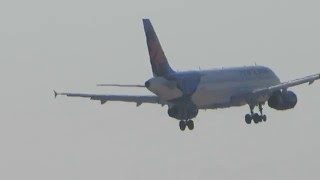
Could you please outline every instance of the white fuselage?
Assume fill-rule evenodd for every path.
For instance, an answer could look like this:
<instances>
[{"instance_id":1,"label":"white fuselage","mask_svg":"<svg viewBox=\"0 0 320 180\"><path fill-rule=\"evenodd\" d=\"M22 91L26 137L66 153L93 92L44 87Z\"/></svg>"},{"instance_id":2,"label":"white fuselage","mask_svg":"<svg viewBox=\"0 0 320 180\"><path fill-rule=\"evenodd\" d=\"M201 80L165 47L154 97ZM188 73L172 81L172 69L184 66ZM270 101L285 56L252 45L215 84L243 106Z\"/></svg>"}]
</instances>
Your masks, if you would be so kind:
<instances>
[{"instance_id":1,"label":"white fuselage","mask_svg":"<svg viewBox=\"0 0 320 180\"><path fill-rule=\"evenodd\" d=\"M232 96L243 93L249 92L256 89L264 88L272 86L280 83L280 80L272 70L266 67L260 66L251 66L247 67L229 68L199 71L193 73L200 76L200 80L197 86L196 91L192 94L191 98L194 104L200 109L210 109L227 107L234 106L231 101ZM167 101L181 97L183 93L177 86L175 82L162 77L156 77L149 80L150 86L148 89L160 97L162 100ZM244 103L237 104L237 106L246 104L246 102L242 102ZM189 72L190 75L194 72ZM188 82L188 79L185 81Z\"/></svg>"}]
</instances>

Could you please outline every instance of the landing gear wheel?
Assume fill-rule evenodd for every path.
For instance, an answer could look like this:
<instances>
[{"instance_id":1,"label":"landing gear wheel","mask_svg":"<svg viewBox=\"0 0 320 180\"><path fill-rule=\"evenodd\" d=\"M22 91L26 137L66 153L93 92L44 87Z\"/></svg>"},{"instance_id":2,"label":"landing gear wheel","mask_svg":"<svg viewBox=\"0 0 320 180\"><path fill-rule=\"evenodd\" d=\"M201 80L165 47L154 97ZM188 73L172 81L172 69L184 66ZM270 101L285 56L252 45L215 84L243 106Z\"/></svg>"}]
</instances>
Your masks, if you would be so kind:
<instances>
[{"instance_id":1,"label":"landing gear wheel","mask_svg":"<svg viewBox=\"0 0 320 180\"><path fill-rule=\"evenodd\" d=\"M186 123L187 126L189 130L193 130L194 128L194 122L192 120L188 120Z\"/></svg>"},{"instance_id":2,"label":"landing gear wheel","mask_svg":"<svg viewBox=\"0 0 320 180\"><path fill-rule=\"evenodd\" d=\"M183 131L185 130L187 125L186 126L186 122L181 120L179 123L180 130Z\"/></svg>"},{"instance_id":3,"label":"landing gear wheel","mask_svg":"<svg viewBox=\"0 0 320 180\"><path fill-rule=\"evenodd\" d=\"M257 113L255 113L252 118L253 118L254 123L256 124L260 122L261 122L261 116Z\"/></svg>"},{"instance_id":4,"label":"landing gear wheel","mask_svg":"<svg viewBox=\"0 0 320 180\"><path fill-rule=\"evenodd\" d=\"M247 124L249 124L253 121L256 125L257 124L264 121L265 123L267 120L267 116L263 114L263 107L264 103L260 103L258 104L259 110L260 113L254 113L254 111L253 111L256 105L252 104L249 104L250 110L250 114L248 114L245 116L245 120Z\"/></svg>"},{"instance_id":5,"label":"landing gear wheel","mask_svg":"<svg viewBox=\"0 0 320 180\"><path fill-rule=\"evenodd\" d=\"M267 120L267 116L266 115L262 115L262 119L265 123Z\"/></svg>"},{"instance_id":6,"label":"landing gear wheel","mask_svg":"<svg viewBox=\"0 0 320 180\"><path fill-rule=\"evenodd\" d=\"M245 118L245 122L248 124L251 124L252 120L252 116L250 114L246 114Z\"/></svg>"}]
</instances>

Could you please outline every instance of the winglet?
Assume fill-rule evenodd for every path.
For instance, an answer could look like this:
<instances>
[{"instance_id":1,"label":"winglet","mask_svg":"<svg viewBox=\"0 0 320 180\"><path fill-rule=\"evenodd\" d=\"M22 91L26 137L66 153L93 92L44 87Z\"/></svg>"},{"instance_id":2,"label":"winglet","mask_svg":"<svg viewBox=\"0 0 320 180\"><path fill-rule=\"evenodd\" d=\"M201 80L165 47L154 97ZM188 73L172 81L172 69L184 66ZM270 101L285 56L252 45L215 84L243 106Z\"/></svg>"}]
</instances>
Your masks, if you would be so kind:
<instances>
[{"instance_id":1,"label":"winglet","mask_svg":"<svg viewBox=\"0 0 320 180\"><path fill-rule=\"evenodd\" d=\"M54 90L53 89L54 93L54 94L55 99L58 95L58 93Z\"/></svg>"}]
</instances>

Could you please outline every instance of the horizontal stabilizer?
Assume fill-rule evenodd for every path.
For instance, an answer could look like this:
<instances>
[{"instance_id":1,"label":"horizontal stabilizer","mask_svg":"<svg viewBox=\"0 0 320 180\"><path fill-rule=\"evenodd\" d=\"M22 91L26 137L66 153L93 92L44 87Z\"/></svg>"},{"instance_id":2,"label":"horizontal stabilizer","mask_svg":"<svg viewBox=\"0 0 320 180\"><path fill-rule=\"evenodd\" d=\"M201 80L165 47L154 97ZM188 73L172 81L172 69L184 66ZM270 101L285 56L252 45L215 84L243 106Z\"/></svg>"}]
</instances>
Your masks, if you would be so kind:
<instances>
[{"instance_id":1,"label":"horizontal stabilizer","mask_svg":"<svg viewBox=\"0 0 320 180\"><path fill-rule=\"evenodd\" d=\"M145 85L130 84L129 84L97 84L97 86L101 86L114 87L140 87L138 88L143 87L144 89Z\"/></svg>"},{"instance_id":2,"label":"horizontal stabilizer","mask_svg":"<svg viewBox=\"0 0 320 180\"><path fill-rule=\"evenodd\" d=\"M146 96L130 95L113 95L93 94L75 93L71 93L59 92L54 91L55 98L57 96L63 95L62 96L74 97L78 97L89 98L92 100L97 100L101 102L102 105L108 101L114 101L131 102L136 103L138 107L139 106L144 103L148 103L165 105L167 103L165 102L160 100L160 98L156 96L152 96L144 95Z\"/></svg>"}]
</instances>

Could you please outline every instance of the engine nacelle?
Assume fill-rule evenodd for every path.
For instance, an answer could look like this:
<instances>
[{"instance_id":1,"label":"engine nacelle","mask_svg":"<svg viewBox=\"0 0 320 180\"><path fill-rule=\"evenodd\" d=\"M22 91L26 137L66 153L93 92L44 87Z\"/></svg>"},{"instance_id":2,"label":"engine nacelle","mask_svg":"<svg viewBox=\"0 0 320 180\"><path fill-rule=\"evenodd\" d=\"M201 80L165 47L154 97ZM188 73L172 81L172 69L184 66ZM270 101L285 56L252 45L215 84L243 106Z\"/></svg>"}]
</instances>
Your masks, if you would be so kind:
<instances>
[{"instance_id":1,"label":"engine nacelle","mask_svg":"<svg viewBox=\"0 0 320 180\"><path fill-rule=\"evenodd\" d=\"M168 109L168 115L173 118L180 120L185 120L195 118L198 114L198 109L196 107L192 106L174 106Z\"/></svg>"},{"instance_id":2,"label":"engine nacelle","mask_svg":"<svg viewBox=\"0 0 320 180\"><path fill-rule=\"evenodd\" d=\"M294 108L297 103L297 98L296 94L291 91L275 91L272 96L269 98L268 103L269 107L270 107L277 110L286 110Z\"/></svg>"},{"instance_id":3,"label":"engine nacelle","mask_svg":"<svg viewBox=\"0 0 320 180\"><path fill-rule=\"evenodd\" d=\"M178 108L175 106L173 107L168 109L168 115L173 118L177 117L177 116L179 112Z\"/></svg>"}]
</instances>

